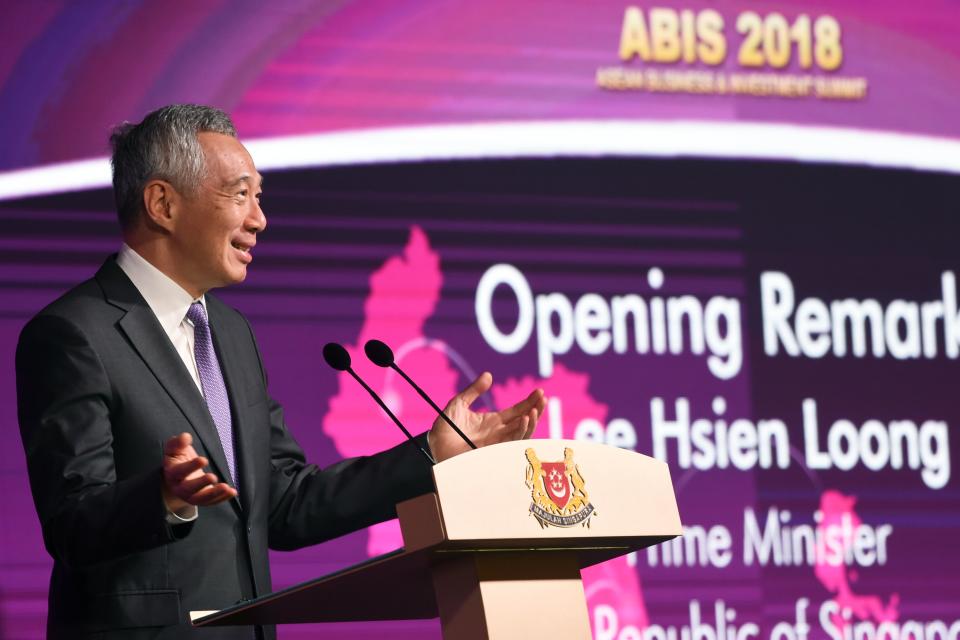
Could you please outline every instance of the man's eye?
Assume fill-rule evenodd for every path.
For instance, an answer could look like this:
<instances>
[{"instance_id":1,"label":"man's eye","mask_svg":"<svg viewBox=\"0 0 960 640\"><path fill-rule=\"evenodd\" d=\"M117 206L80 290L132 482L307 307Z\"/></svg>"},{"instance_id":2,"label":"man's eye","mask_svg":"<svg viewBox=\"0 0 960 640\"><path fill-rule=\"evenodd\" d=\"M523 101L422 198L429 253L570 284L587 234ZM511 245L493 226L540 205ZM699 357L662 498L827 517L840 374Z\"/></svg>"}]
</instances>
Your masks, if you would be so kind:
<instances>
[{"instance_id":1,"label":"man's eye","mask_svg":"<svg viewBox=\"0 0 960 640\"><path fill-rule=\"evenodd\" d=\"M248 190L245 189L238 192L238 195L244 197L246 197L248 194Z\"/></svg>"}]
</instances>

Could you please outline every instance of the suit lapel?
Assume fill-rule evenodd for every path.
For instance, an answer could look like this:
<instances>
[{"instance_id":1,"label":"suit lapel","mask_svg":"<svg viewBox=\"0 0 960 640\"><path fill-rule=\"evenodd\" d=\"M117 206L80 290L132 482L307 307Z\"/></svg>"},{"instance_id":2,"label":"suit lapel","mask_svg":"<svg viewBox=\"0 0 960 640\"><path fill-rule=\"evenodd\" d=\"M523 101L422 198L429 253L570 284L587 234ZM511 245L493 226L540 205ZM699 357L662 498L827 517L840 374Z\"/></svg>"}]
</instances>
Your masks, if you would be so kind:
<instances>
[{"instance_id":1,"label":"suit lapel","mask_svg":"<svg viewBox=\"0 0 960 640\"><path fill-rule=\"evenodd\" d=\"M249 416L247 396L242 368L237 356L242 352L242 345L238 344L235 332L226 331L221 305L212 296L207 296L207 305L214 345L227 389L230 401L235 439L238 445L237 464L240 477L239 498L244 509L248 509L252 503L257 484L253 476L254 467L252 438L254 433L253 427L246 422Z\"/></svg>"},{"instance_id":2,"label":"suit lapel","mask_svg":"<svg viewBox=\"0 0 960 640\"><path fill-rule=\"evenodd\" d=\"M97 273L96 277L102 288L108 301L126 311L118 324L135 349L161 385L177 405L198 436L220 480L230 479L229 469L216 427L203 398L182 360L157 319L136 288L115 262L115 258L110 258ZM236 500L231 500L237 506Z\"/></svg>"}]
</instances>

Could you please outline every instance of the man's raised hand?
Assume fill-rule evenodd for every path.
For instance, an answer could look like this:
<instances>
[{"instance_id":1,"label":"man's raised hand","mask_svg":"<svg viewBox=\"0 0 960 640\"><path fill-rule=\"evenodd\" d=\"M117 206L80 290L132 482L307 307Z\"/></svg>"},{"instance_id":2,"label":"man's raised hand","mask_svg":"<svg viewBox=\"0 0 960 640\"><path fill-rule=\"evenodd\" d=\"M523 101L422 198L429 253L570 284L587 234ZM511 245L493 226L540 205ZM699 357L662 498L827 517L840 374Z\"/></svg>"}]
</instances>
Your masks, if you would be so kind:
<instances>
[{"instance_id":1,"label":"man's raised hand","mask_svg":"<svg viewBox=\"0 0 960 640\"><path fill-rule=\"evenodd\" d=\"M533 433L539 418L547 404L542 389L536 389L524 399L510 407L498 412L475 412L469 408L477 398L492 386L492 375L485 371L469 386L450 400L445 409L446 415L479 447L502 442L529 438ZM470 448L441 417L432 426L428 439L434 458L439 462L466 451Z\"/></svg>"},{"instance_id":2,"label":"man's raised hand","mask_svg":"<svg viewBox=\"0 0 960 640\"><path fill-rule=\"evenodd\" d=\"M198 455L192 446L192 436L188 433L182 433L167 440L164 446L163 465L163 499L169 511L179 513L189 505L202 506L211 506L229 500L237 495L236 490L225 483L219 481L215 474L203 471L209 462L206 458Z\"/></svg>"}]
</instances>

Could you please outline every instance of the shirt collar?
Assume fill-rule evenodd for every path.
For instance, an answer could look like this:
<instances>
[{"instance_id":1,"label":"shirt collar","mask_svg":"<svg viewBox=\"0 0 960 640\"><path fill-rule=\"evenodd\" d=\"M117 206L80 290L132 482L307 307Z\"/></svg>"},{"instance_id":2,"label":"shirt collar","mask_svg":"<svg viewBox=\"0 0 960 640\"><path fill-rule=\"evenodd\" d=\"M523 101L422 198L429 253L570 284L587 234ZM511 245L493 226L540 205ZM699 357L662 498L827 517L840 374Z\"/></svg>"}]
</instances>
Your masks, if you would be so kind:
<instances>
[{"instance_id":1,"label":"shirt collar","mask_svg":"<svg viewBox=\"0 0 960 640\"><path fill-rule=\"evenodd\" d=\"M178 284L123 242L117 258L117 264L131 280L155 315L166 333L172 339L174 334L184 320L188 309L195 299ZM199 300L206 310L205 296L201 296Z\"/></svg>"}]
</instances>

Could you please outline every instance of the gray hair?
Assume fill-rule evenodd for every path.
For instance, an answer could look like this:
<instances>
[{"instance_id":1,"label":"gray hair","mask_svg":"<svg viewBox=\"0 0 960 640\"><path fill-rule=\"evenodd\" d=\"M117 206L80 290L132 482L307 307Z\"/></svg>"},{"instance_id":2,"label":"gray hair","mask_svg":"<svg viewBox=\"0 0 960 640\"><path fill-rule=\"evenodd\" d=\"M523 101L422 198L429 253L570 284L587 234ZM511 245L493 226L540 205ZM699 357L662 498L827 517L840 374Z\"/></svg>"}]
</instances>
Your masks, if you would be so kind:
<instances>
[{"instance_id":1,"label":"gray hair","mask_svg":"<svg viewBox=\"0 0 960 640\"><path fill-rule=\"evenodd\" d=\"M237 137L236 128L228 116L221 110L203 105L181 104L163 107L150 113L138 124L125 122L114 129L110 137L112 152L113 186L119 221L123 229L131 228L144 210L143 191L149 181L159 179L169 182L179 191L188 195L195 194L205 175L206 162L196 134L203 132L212 132Z\"/></svg>"}]
</instances>

